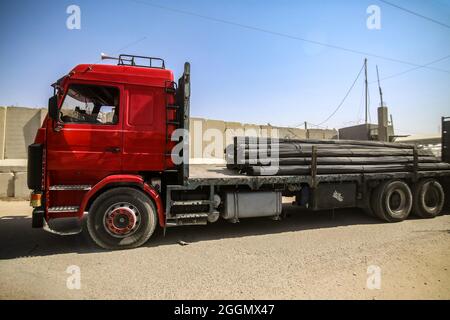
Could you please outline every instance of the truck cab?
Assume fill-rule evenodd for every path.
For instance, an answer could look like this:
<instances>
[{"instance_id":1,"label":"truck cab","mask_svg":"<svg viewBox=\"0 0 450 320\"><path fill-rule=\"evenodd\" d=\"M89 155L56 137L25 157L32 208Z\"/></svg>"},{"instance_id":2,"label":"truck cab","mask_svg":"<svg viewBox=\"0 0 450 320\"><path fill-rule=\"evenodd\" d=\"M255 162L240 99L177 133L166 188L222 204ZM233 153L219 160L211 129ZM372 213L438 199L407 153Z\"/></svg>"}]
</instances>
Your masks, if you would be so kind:
<instances>
[{"instance_id":1,"label":"truck cab","mask_svg":"<svg viewBox=\"0 0 450 320\"><path fill-rule=\"evenodd\" d=\"M109 236L114 244L106 244L104 240L96 239L103 247L112 247L132 236L136 237L135 230L142 229L138 224L156 225L148 219L159 219L160 226L164 226L163 208L160 196L161 188L161 175L165 175L165 181L177 181L179 171L172 160L171 151L176 142L170 138L174 130L185 128L184 110L188 105L188 99L189 63L185 67L185 72L177 84L171 71L166 69L164 61L158 58L124 55L119 55L117 65L93 64L79 64L54 84L54 96L49 99L49 112L36 136L35 142L29 148L28 171L28 185L32 191L31 200L33 208L33 226L49 228L50 221L61 218L80 218L94 206L99 196L120 188L119 196L122 200L111 204L108 213L99 223L106 228L105 239ZM142 239L133 243L140 243Z\"/></svg>"}]
</instances>

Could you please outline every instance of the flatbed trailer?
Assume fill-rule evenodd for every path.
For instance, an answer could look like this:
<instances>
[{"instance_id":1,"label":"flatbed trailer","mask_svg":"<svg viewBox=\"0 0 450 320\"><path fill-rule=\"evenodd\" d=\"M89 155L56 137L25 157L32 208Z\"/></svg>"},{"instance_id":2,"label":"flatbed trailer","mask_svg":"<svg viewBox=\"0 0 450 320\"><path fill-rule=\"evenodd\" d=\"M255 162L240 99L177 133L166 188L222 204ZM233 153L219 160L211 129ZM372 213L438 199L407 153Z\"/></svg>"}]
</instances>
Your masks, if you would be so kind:
<instances>
[{"instance_id":1,"label":"flatbed trailer","mask_svg":"<svg viewBox=\"0 0 450 320\"><path fill-rule=\"evenodd\" d=\"M186 187L194 188L198 186L204 186L213 185L217 186L226 185L246 185L251 188L257 190L263 185L280 184L285 185L305 183L313 184L312 177L308 175L269 176L253 176L243 175L231 169L229 169L224 165L198 164L192 164L189 166L190 174L185 184ZM405 179L410 180L434 177L446 177L450 176L450 172L438 170L439 171L420 171L416 173L409 172L368 173L321 175L316 175L316 183L341 182L352 182L363 183L363 181L367 181L391 179Z\"/></svg>"},{"instance_id":2,"label":"flatbed trailer","mask_svg":"<svg viewBox=\"0 0 450 320\"><path fill-rule=\"evenodd\" d=\"M28 161L28 185L31 190L31 204L34 208L32 226L61 234L72 234L81 230L56 230L52 222L63 218L81 221L86 218L87 230L93 241L103 248L112 249L134 248L143 244L149 239L158 225L166 231L168 227L214 223L220 218L233 222L252 217L269 217L276 220L283 218L282 196L295 197L295 204L301 209L316 210L358 207L387 222L398 222L407 218L411 212L423 218L431 218L441 213L448 190L450 170L419 171L417 147L411 146L414 156L413 170L405 172L318 174L316 156L313 151L308 174L290 175L250 176L223 165L195 165L185 161L175 164L173 151L180 143L182 159L189 159L189 151L190 65L186 63L183 75L175 83L171 71L165 69L165 63L159 58L119 55L118 65L79 65L54 84L55 94L49 100L49 112L33 143L29 148ZM444 145L448 148L448 123L443 117ZM149 60L149 66L136 65L136 58ZM183 133L173 139L179 128ZM154 61L163 63L155 68Z\"/></svg>"},{"instance_id":3,"label":"flatbed trailer","mask_svg":"<svg viewBox=\"0 0 450 320\"><path fill-rule=\"evenodd\" d=\"M301 202L297 200L296 203L304 209L319 210L358 207L372 214L370 200L373 190L383 182L401 180L411 184L428 179L441 179L447 192L450 176L450 172L441 170L435 171L401 172L371 173L337 174L315 175L257 176L244 175L223 165L199 164L189 165L189 176L182 185L168 185L165 205L167 226L174 226L190 224L206 224L208 215L212 215L215 210L214 205L214 196L221 192L263 192L269 190L278 190L281 196L298 197L301 190L307 188L308 192L307 198ZM176 214L171 214L172 202L171 193L189 192L203 190L204 195L209 194L210 206L204 216L198 216L186 215L184 220L182 213L178 219ZM349 198L345 201L335 196L344 194ZM255 211L255 216L259 215ZM213 220L217 219L218 215Z\"/></svg>"}]
</instances>

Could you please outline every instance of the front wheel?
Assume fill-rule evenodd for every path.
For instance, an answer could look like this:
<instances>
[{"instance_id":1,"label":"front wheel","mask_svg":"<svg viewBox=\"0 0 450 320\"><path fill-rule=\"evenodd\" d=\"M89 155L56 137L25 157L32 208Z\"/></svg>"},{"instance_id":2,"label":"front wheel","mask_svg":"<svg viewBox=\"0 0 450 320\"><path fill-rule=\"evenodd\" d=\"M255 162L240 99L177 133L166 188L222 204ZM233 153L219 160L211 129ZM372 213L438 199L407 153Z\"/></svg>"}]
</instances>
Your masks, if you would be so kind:
<instances>
[{"instance_id":1,"label":"front wheel","mask_svg":"<svg viewBox=\"0 0 450 320\"><path fill-rule=\"evenodd\" d=\"M125 249L138 247L145 243L154 232L157 222L156 210L152 201L142 192L132 188L122 187L109 190L99 196L93 203L89 211L87 222L88 232L93 241L102 248L109 249Z\"/></svg>"}]
</instances>

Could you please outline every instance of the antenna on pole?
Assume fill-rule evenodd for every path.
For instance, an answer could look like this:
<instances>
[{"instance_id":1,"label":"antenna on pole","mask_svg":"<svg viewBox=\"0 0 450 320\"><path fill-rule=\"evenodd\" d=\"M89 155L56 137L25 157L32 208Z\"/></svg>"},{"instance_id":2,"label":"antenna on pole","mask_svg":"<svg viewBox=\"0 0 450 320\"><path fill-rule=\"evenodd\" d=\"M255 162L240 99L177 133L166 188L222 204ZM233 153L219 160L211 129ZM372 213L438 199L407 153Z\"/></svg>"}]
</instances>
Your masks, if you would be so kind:
<instances>
[{"instance_id":1,"label":"antenna on pole","mask_svg":"<svg viewBox=\"0 0 450 320\"><path fill-rule=\"evenodd\" d=\"M380 97L381 107L384 107L383 96L381 87L380 82L378 67L379 66L376 66L377 76L379 91Z\"/></svg>"},{"instance_id":2,"label":"antenna on pole","mask_svg":"<svg viewBox=\"0 0 450 320\"><path fill-rule=\"evenodd\" d=\"M367 59L366 57L364 61L365 75L365 124L369 123L368 122L368 81L367 64Z\"/></svg>"}]
</instances>

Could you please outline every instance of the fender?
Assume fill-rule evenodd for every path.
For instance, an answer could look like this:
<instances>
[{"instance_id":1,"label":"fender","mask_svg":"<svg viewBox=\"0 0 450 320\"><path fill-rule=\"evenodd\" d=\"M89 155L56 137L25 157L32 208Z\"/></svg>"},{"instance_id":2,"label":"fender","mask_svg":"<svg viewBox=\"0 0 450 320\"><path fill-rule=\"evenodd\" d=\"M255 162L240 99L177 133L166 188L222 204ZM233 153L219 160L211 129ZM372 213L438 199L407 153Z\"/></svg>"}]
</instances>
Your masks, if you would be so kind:
<instances>
[{"instance_id":1,"label":"fender","mask_svg":"<svg viewBox=\"0 0 450 320\"><path fill-rule=\"evenodd\" d=\"M91 190L85 194L82 200L78 213L78 217L81 218L90 199L94 196L100 191L106 187L112 184L127 184L136 185L140 187L154 202L156 206L159 223L161 227L165 227L164 211L163 210L162 200L158 192L151 186L144 182L143 177L136 175L112 175L105 178L96 184L94 186Z\"/></svg>"}]
</instances>

